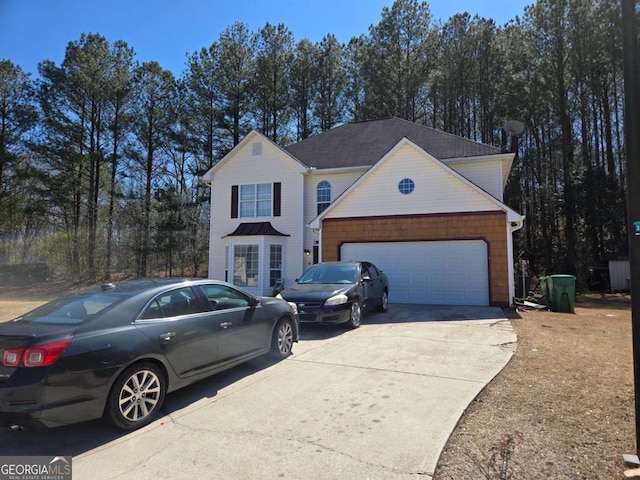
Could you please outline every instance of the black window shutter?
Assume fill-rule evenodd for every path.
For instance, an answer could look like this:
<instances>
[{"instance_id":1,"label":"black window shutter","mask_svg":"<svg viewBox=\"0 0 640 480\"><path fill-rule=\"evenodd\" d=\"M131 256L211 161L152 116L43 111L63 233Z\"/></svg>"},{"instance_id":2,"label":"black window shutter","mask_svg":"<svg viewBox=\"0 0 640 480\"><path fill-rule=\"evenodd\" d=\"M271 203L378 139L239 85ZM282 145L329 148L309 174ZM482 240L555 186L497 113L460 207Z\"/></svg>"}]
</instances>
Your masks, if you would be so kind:
<instances>
[{"instance_id":1,"label":"black window shutter","mask_svg":"<svg viewBox=\"0 0 640 480\"><path fill-rule=\"evenodd\" d=\"M238 218L238 200L239 192L237 184L232 186L231 195L231 218Z\"/></svg>"},{"instance_id":2,"label":"black window shutter","mask_svg":"<svg viewBox=\"0 0 640 480\"><path fill-rule=\"evenodd\" d=\"M273 199L273 211L274 216L281 216L281 183L277 181L274 185L273 192L274 190Z\"/></svg>"}]
</instances>

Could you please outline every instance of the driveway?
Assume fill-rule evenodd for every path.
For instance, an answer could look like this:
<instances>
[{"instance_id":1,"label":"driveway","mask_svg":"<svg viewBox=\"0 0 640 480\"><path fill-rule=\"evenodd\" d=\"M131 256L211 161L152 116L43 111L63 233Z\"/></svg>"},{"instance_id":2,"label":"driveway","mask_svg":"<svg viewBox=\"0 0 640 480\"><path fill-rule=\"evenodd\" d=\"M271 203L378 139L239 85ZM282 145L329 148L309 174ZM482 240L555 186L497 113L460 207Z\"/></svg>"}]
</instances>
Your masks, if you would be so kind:
<instances>
[{"instance_id":1,"label":"driveway","mask_svg":"<svg viewBox=\"0 0 640 480\"><path fill-rule=\"evenodd\" d=\"M500 309L485 307L448 307L391 305L387 314L370 314L359 329L349 331L339 327L303 326L301 342L294 346L294 356L282 362L258 359L167 396L165 417L138 431L123 435L97 421L40 432L0 430L0 455L73 455L73 480L129 478L144 479L384 479L431 478L441 451L464 410L485 385L505 366L515 350L516 335Z\"/></svg>"}]
</instances>

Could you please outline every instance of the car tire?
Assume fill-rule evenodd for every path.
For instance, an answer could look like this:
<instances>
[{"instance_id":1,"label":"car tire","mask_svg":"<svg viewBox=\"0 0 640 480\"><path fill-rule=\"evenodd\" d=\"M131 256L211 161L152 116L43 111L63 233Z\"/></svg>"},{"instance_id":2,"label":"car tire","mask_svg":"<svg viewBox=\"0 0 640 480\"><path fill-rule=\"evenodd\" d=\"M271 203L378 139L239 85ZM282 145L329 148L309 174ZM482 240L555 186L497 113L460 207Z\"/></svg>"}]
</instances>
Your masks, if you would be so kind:
<instances>
[{"instance_id":1,"label":"car tire","mask_svg":"<svg viewBox=\"0 0 640 480\"><path fill-rule=\"evenodd\" d=\"M167 389L165 377L161 369L151 362L142 362L133 365L126 369L118 378L114 384L109 395L105 411L105 417L111 424L120 429L129 431L137 429L149 424L158 416L164 401Z\"/></svg>"},{"instance_id":2,"label":"car tire","mask_svg":"<svg viewBox=\"0 0 640 480\"><path fill-rule=\"evenodd\" d=\"M388 294L387 290L384 290L382 295L381 297L381 301L379 306L378 309L380 312L386 312L388 309Z\"/></svg>"},{"instance_id":3,"label":"car tire","mask_svg":"<svg viewBox=\"0 0 640 480\"><path fill-rule=\"evenodd\" d=\"M271 348L271 353L275 358L284 359L288 357L292 354L292 350L294 339L293 325L290 319L283 318L277 324L273 334Z\"/></svg>"},{"instance_id":4,"label":"car tire","mask_svg":"<svg viewBox=\"0 0 640 480\"><path fill-rule=\"evenodd\" d=\"M352 304L350 310L350 314L349 319L347 322L347 326L352 329L358 328L360 326L362 319L362 305L360 300L355 300Z\"/></svg>"}]
</instances>

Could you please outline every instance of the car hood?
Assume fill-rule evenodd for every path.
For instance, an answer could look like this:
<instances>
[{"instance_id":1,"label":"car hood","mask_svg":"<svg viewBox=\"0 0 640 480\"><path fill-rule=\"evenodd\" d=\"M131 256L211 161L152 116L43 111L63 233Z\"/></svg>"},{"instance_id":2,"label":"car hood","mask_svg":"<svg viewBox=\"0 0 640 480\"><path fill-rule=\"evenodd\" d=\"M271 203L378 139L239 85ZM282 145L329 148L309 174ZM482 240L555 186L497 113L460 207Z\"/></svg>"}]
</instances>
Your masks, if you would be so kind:
<instances>
[{"instance_id":1,"label":"car hood","mask_svg":"<svg viewBox=\"0 0 640 480\"><path fill-rule=\"evenodd\" d=\"M297 284L283 290L280 294L285 300L295 302L303 301L312 302L310 301L322 302L335 295L342 294L346 294L355 286L352 284L347 285L341 284Z\"/></svg>"}]
</instances>

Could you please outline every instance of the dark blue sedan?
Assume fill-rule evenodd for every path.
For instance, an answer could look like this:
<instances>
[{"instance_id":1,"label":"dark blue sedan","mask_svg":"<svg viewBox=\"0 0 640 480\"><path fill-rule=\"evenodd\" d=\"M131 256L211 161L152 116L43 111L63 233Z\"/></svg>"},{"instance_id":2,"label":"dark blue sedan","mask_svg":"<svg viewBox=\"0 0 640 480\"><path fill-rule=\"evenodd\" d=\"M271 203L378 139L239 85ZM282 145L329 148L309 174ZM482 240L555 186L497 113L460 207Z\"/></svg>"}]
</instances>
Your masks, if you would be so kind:
<instances>
[{"instance_id":1,"label":"dark blue sedan","mask_svg":"<svg viewBox=\"0 0 640 480\"><path fill-rule=\"evenodd\" d=\"M389 284L387 276L374 265L368 262L326 262L317 264L311 267L297 280L296 284L284 289L278 296L297 305L300 322L311 322L331 324L344 324L352 328L360 327L364 312L375 309L385 312L388 307Z\"/></svg>"},{"instance_id":2,"label":"dark blue sedan","mask_svg":"<svg viewBox=\"0 0 640 480\"><path fill-rule=\"evenodd\" d=\"M120 429L133 430L148 424L158 415L167 393L269 352L281 359L288 357L299 337L298 317L295 305L271 297L255 297L229 284L208 280L160 279L108 284L78 292L50 302L12 321L0 324L0 424L15 428L35 426L53 427L103 417Z\"/></svg>"}]
</instances>

